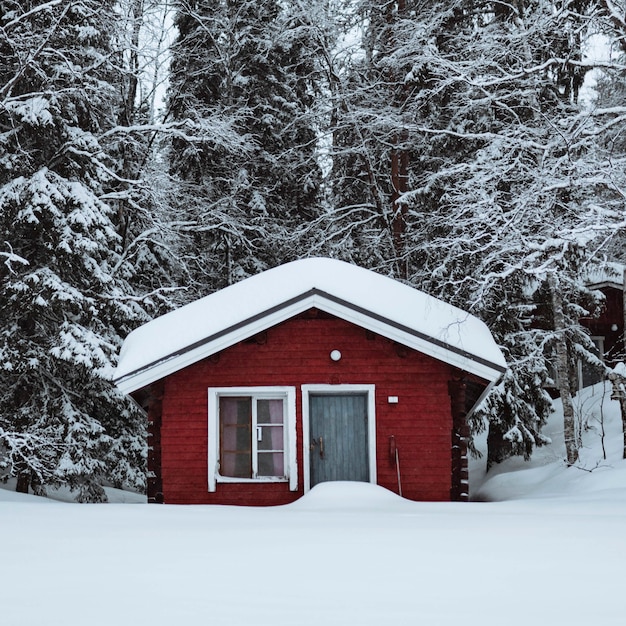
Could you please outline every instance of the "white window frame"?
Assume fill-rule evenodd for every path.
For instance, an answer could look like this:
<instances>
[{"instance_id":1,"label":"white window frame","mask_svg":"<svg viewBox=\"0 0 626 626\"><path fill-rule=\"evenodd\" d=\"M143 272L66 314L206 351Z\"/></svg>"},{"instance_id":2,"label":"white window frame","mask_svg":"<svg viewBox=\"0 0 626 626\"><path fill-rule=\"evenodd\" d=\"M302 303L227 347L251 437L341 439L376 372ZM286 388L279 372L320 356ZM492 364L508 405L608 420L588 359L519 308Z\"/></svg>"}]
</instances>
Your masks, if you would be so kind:
<instances>
[{"instance_id":1,"label":"white window frame","mask_svg":"<svg viewBox=\"0 0 626 626\"><path fill-rule=\"evenodd\" d=\"M216 492L217 483L251 483L288 482L290 491L296 491L298 487L296 427L296 387L279 386L273 387L261 386L259 387L214 387L208 388L208 492ZM250 396L253 400L262 399L282 399L284 403L284 457L285 477L264 476L255 478L240 478L223 476L219 475L219 451L220 447L219 430L219 401L221 397L245 397Z\"/></svg>"},{"instance_id":2,"label":"white window frame","mask_svg":"<svg viewBox=\"0 0 626 626\"><path fill-rule=\"evenodd\" d=\"M321 384L307 384L301 386L302 394L303 449L303 461L304 493L308 492L310 488L310 422L309 418L310 396L315 394L328 395L367 394L369 474L369 482L377 485L376 452L376 424L375 401L375 384L337 384L333 385Z\"/></svg>"}]
</instances>

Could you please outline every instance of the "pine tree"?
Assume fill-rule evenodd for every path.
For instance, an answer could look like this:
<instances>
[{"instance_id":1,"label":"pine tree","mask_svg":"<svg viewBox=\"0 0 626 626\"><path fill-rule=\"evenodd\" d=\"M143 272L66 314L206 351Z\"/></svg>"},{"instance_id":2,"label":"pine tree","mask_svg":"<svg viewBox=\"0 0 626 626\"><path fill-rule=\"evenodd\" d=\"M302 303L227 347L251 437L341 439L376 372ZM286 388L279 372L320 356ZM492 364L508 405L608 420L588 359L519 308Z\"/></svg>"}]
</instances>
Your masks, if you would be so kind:
<instances>
[{"instance_id":1,"label":"pine tree","mask_svg":"<svg viewBox=\"0 0 626 626\"><path fill-rule=\"evenodd\" d=\"M329 91L332 109L331 125L332 143L329 156L332 166L328 184L330 195L325 234L331 254L343 257L365 266L374 267L401 278L405 278L404 241L406 222L406 204L402 202L402 195L407 190L409 171L409 148L404 107L409 97L404 78L410 68L410 61L396 58L399 42L404 35L413 3L402 0L382 3L371 2L345 3L345 12L353 17L343 24L344 32L335 36L337 49L341 49L342 41L361 33L360 45L333 56L333 63L329 68Z\"/></svg>"},{"instance_id":2,"label":"pine tree","mask_svg":"<svg viewBox=\"0 0 626 626\"><path fill-rule=\"evenodd\" d=\"M118 0L119 24L112 37L113 58L118 75L115 85L119 104L116 124L100 137L100 143L111 158L113 170L112 183L105 198L115 212L115 223L122 240L123 261L132 264L134 271L132 286L141 293L148 294L155 312L165 312L179 304L177 294L185 290L178 283L184 271L177 256L177 224L170 214L172 181L163 165L166 159L165 148L172 135L185 132L177 124L164 122L159 93L163 92L166 75L167 46L172 38L171 9L168 4L153 0Z\"/></svg>"},{"instance_id":3,"label":"pine tree","mask_svg":"<svg viewBox=\"0 0 626 626\"><path fill-rule=\"evenodd\" d=\"M315 67L306 44L312 29L297 11L290 11L291 4L270 0L235 2L228 0L199 0L180 5L177 17L179 37L173 49L172 72L169 106L173 119L190 123L187 135L172 142L170 158L172 171L180 178L179 197L183 198L178 210L188 221L188 242L182 250L198 289L215 289L244 276L293 257L292 231L315 215L321 176L316 158L317 134L309 110L314 101Z\"/></svg>"},{"instance_id":4,"label":"pine tree","mask_svg":"<svg viewBox=\"0 0 626 626\"><path fill-rule=\"evenodd\" d=\"M409 0L386 3L361 2L365 44L344 75L335 156L336 188L349 190L338 201L339 213L353 218L351 226L341 222L342 232L349 229L352 242L367 241L369 262L481 317L490 326L506 354L511 369L472 421L477 430L489 418L489 464L512 454L529 455L534 446L546 442L540 432L552 406L545 387L551 384L554 347L563 333L554 330L552 313L542 294L547 280L558 273L569 330L566 339L570 363L581 357L598 366L590 341L576 321L597 305L581 281L594 250L589 208L594 193L581 182L587 176L588 122L577 100L586 68L581 61L582 35L593 11L591 2L541 3L530 1L502 3L468 1L436 2Z\"/></svg>"},{"instance_id":5,"label":"pine tree","mask_svg":"<svg viewBox=\"0 0 626 626\"><path fill-rule=\"evenodd\" d=\"M469 74L463 99L470 104L471 127L465 118L464 127L450 128L450 135L472 150L461 163L453 160L455 181L445 193L443 205L452 230L436 243L448 246L443 264L439 258L431 269L448 284L445 288L449 298L455 290L492 328L506 350L511 370L486 406L490 431L489 463L515 452L529 456L533 446L542 444L540 430L550 407L544 387L557 384L563 397L570 397L568 378L553 376L555 360L571 367L579 357L595 366L599 365L589 338L577 322L581 316L592 313L596 304L582 283L585 266L593 255L593 237L585 233L587 207L593 196L580 182L586 153L585 119L577 99L584 72L579 65L586 3L578 3L576 14L555 5L530 3L502 6L492 13L486 10L480 30L467 32L480 39L478 45L465 44L481 58L480 74ZM541 294L547 281L559 286L545 306L549 323L539 315ZM560 302L568 324L556 324L555 302ZM470 276L465 268L471 260L474 272ZM460 76L464 68L461 64L455 73Z\"/></svg>"},{"instance_id":6,"label":"pine tree","mask_svg":"<svg viewBox=\"0 0 626 626\"><path fill-rule=\"evenodd\" d=\"M122 335L147 316L128 283L133 269L119 257L121 240L115 228L113 211L102 199L111 188L115 166L98 140L117 122L119 103L115 87L118 74L111 58L110 37L117 25L112 2L17 2L0 1L0 235L5 261L0 267L0 367L3 383L0 393L0 476L17 478L17 490L44 493L47 487L70 486L78 500L104 500L103 483L140 487L144 479L144 424L137 412L109 381Z\"/></svg>"},{"instance_id":7,"label":"pine tree","mask_svg":"<svg viewBox=\"0 0 626 626\"><path fill-rule=\"evenodd\" d=\"M467 10L472 17L456 38L447 34L447 45L454 43L461 56L441 58L440 75L455 83L448 123L426 132L453 144L456 150L440 153L442 166L428 173L424 188L441 190L437 203L437 235L434 248L421 244L420 262L445 297L481 316L492 328L506 352L511 370L478 415L488 415L490 432L489 464L511 453L529 455L533 447L545 441L539 433L551 407L544 388L551 384L564 386L570 381L552 377L554 354L573 362L580 357L597 366L590 341L577 322L580 317L593 311L595 303L582 284L584 269L594 250L588 234L581 238L590 195L579 182L585 150L583 117L577 98L584 73L579 64L586 3L578 3L576 14L547 3L522 2L493 8L486 2L476 23L476 3ZM558 276L559 294L569 322L567 337L539 314L542 290L547 280ZM554 297L547 301L547 317L554 320ZM443 258L433 250L446 249Z\"/></svg>"}]
</instances>

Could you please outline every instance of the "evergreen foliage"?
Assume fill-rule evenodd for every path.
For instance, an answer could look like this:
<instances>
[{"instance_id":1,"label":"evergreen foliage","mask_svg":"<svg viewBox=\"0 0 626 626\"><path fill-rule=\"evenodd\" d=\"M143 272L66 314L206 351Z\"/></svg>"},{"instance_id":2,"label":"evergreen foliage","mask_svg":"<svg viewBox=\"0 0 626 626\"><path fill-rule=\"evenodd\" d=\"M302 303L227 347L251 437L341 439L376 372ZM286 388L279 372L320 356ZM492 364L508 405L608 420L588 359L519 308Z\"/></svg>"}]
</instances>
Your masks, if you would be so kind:
<instances>
[{"instance_id":1,"label":"evergreen foliage","mask_svg":"<svg viewBox=\"0 0 626 626\"><path fill-rule=\"evenodd\" d=\"M474 430L482 429L486 417L490 426L490 463L514 454L528 455L546 440L539 434L552 404L545 388L558 384L553 375L554 347L563 334L546 321L541 291L550 275L558 274L568 322L566 339L572 364L579 358L599 367L591 342L577 320L594 312L597 303L584 287L584 277L600 243L595 241L600 221L608 222L589 209L597 195L597 161L590 157L593 144L593 122L577 100L587 67L582 63L582 41L594 10L594 2L533 2L499 3L470 1L440 2L400 0L388 3L360 2L365 51L344 72L344 107L340 107L335 158L338 216L349 215L352 241L372 243L378 258L367 247L368 262L482 318L490 326L506 355L511 370L473 419Z\"/></svg>"},{"instance_id":2,"label":"evergreen foliage","mask_svg":"<svg viewBox=\"0 0 626 626\"><path fill-rule=\"evenodd\" d=\"M291 4L269 0L234 2L227 0L200 0L180 3L177 15L179 37L173 48L169 110L174 119L190 123L189 136L173 140L170 156L171 169L180 179L180 213L188 222L187 260L191 276L200 292L221 287L237 279L294 257L292 233L300 223L315 216L320 183L320 171L316 159L316 130L309 112L315 98L315 59L310 50L311 25L302 21L302 14L290 12Z\"/></svg>"},{"instance_id":3,"label":"evergreen foliage","mask_svg":"<svg viewBox=\"0 0 626 626\"><path fill-rule=\"evenodd\" d=\"M144 481L145 425L135 409L109 382L122 335L147 317L128 283L133 270L119 258L120 238L113 223L114 213L100 198L109 190L115 167L98 138L117 122L116 68L111 62L110 36L117 24L112 2L83 1L79 2L0 1L0 235L5 261L0 267L0 369L3 383L0 395L0 477L16 476L18 490L43 493L48 486L68 485L81 501L104 500L103 482L140 488Z\"/></svg>"},{"instance_id":4,"label":"evergreen foliage","mask_svg":"<svg viewBox=\"0 0 626 626\"><path fill-rule=\"evenodd\" d=\"M555 354L574 371L579 360L603 369L579 320L597 310L600 301L584 287L588 272L606 256L623 260L626 182L623 86L626 29L623 0L516 1L458 0L312 0L178 0L175 4L178 36L172 47L170 85L163 120L155 117L155 84L145 87L146 67L158 67L161 58L145 49L146 10L162 17L168 12L158 1L0 0L0 372L0 479L16 477L21 490L68 484L82 501L103 499L102 482L141 486L145 453L144 424L136 411L108 382L122 336L150 316L277 264L314 253L342 258L395 277L480 316L494 332L511 368L471 421L475 432L489 424L489 465L515 453L526 457L545 441L540 431L552 404L546 390L557 385ZM585 45L590 33L603 33L612 52L606 61L585 59ZM580 99L587 72L596 66L598 85L594 101Z\"/></svg>"}]
</instances>

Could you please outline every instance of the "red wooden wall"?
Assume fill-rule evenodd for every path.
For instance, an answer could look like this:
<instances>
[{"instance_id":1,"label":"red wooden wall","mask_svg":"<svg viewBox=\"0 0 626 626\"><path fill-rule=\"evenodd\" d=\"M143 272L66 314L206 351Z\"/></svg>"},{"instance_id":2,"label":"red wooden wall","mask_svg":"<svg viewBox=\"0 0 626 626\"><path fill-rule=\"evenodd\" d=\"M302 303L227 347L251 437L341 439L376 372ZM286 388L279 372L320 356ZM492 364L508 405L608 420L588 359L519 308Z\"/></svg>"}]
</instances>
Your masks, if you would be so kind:
<instances>
[{"instance_id":1,"label":"red wooden wall","mask_svg":"<svg viewBox=\"0 0 626 626\"><path fill-rule=\"evenodd\" d=\"M214 356L165 378L160 436L162 489L165 503L209 503L258 505L285 504L303 495L302 405L301 384L376 384L377 483L398 492L396 468L389 459L389 435L395 436L400 458L403 496L415 500L449 500L451 484L451 404L447 386L455 371L452 367L339 319L312 311L267 330L265 343L242 342ZM298 480L299 492L290 492L287 483L230 484L218 483L216 492L209 494L207 486L207 388L230 386L270 386L275 385L296 387ZM343 357L339 362L332 361L328 354L334 349L341 350ZM398 396L399 404L388 404L388 396Z\"/></svg>"},{"instance_id":2,"label":"red wooden wall","mask_svg":"<svg viewBox=\"0 0 626 626\"><path fill-rule=\"evenodd\" d=\"M624 329L623 290L608 286L599 289L605 296L605 300L600 315L596 318L582 318L581 323L589 329L591 335L604 337L604 343L605 359L608 365L614 366L616 362L623 359L623 341ZM613 325L617 327L613 331Z\"/></svg>"}]
</instances>

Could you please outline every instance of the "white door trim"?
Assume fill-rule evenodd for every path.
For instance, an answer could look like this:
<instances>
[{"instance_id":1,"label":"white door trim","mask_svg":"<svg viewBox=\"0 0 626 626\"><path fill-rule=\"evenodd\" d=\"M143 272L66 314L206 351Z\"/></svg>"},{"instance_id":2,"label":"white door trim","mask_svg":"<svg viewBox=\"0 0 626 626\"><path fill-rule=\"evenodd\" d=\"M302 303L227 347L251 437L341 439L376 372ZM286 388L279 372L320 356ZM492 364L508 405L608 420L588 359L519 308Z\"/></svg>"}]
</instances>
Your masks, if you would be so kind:
<instances>
[{"instance_id":1,"label":"white door trim","mask_svg":"<svg viewBox=\"0 0 626 626\"><path fill-rule=\"evenodd\" d=\"M376 427L375 404L375 384L338 384L334 385L320 384L307 384L302 386L302 415L303 437L303 467L304 489L305 494L310 490L310 440L309 399L311 394L336 395L367 393L368 442L369 470L369 483L377 484L376 465Z\"/></svg>"}]
</instances>

